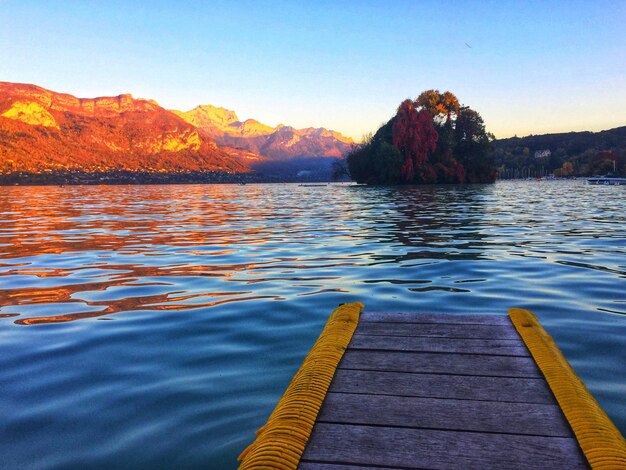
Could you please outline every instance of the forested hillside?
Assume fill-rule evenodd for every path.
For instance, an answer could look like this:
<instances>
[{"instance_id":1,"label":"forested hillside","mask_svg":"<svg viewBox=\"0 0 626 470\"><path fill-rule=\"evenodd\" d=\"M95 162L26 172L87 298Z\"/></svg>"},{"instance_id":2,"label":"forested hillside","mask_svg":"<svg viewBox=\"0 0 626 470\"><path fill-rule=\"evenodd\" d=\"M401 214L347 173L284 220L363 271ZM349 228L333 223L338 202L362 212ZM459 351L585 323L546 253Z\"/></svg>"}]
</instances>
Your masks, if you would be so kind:
<instances>
[{"instance_id":1,"label":"forested hillside","mask_svg":"<svg viewBox=\"0 0 626 470\"><path fill-rule=\"evenodd\" d=\"M626 174L626 126L598 132L574 132L516 137L492 141L492 150L500 178L538 177L553 174L557 176L587 176L611 173Z\"/></svg>"}]
</instances>

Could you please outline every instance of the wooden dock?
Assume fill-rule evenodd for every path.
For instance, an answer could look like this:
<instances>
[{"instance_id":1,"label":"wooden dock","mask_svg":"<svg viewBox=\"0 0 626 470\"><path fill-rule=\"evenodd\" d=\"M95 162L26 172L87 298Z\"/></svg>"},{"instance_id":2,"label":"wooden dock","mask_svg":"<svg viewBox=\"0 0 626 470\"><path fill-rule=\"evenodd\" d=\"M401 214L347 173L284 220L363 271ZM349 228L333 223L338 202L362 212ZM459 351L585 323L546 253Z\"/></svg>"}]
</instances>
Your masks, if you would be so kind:
<instances>
[{"instance_id":1,"label":"wooden dock","mask_svg":"<svg viewBox=\"0 0 626 470\"><path fill-rule=\"evenodd\" d=\"M531 469L626 468L626 441L587 390L533 314L525 310L511 309L509 316L406 314L361 312L363 304L356 303L341 305L335 312L265 425L257 433L257 439L240 456L241 468L263 468L317 470L392 469Z\"/></svg>"},{"instance_id":2,"label":"wooden dock","mask_svg":"<svg viewBox=\"0 0 626 470\"><path fill-rule=\"evenodd\" d=\"M338 366L299 466L303 470L340 470L350 466L375 466L385 468L587 468L586 461L570 428L541 373L507 316L466 316L368 313L364 312L348 348Z\"/></svg>"}]
</instances>

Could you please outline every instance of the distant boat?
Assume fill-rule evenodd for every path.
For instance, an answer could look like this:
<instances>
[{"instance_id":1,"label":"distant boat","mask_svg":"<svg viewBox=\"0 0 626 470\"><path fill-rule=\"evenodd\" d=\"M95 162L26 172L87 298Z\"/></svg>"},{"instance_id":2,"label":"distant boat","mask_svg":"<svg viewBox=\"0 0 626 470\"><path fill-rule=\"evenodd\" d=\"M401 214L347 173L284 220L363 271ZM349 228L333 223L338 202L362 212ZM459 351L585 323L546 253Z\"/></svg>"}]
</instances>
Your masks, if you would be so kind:
<instances>
[{"instance_id":1,"label":"distant boat","mask_svg":"<svg viewBox=\"0 0 626 470\"><path fill-rule=\"evenodd\" d=\"M626 185L626 178L613 176L598 176L596 177L588 178L586 182L590 185Z\"/></svg>"}]
</instances>

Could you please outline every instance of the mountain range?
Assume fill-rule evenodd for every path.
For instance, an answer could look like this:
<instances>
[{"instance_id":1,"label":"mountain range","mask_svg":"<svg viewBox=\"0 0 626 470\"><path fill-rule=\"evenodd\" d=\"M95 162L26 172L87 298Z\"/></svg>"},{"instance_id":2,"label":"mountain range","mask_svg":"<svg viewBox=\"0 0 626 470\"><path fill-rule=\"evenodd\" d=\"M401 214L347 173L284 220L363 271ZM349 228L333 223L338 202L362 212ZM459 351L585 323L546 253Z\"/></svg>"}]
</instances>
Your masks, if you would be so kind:
<instances>
[{"instance_id":1,"label":"mountain range","mask_svg":"<svg viewBox=\"0 0 626 470\"><path fill-rule=\"evenodd\" d=\"M191 124L208 132L218 145L236 148L252 152L271 159L278 160L307 157L342 157L351 148L352 140L336 132L321 128L314 128L296 129L290 126L280 125L274 128L251 119L241 122L233 111L209 105L201 105L187 112L173 111L179 116Z\"/></svg>"},{"instance_id":2,"label":"mountain range","mask_svg":"<svg viewBox=\"0 0 626 470\"><path fill-rule=\"evenodd\" d=\"M35 174L58 172L107 172L116 171L160 173L217 172L231 174L248 173L268 162L280 168L282 161L308 161L317 166L320 158L327 160L344 155L351 147L352 141L338 133L321 128L296 129L292 127L280 125L274 128L252 119L241 122L233 111L208 105L199 106L188 112L173 111L161 107L155 100L137 99L128 93L113 97L81 98L48 90L34 85L0 82L0 176L23 172Z\"/></svg>"}]
</instances>

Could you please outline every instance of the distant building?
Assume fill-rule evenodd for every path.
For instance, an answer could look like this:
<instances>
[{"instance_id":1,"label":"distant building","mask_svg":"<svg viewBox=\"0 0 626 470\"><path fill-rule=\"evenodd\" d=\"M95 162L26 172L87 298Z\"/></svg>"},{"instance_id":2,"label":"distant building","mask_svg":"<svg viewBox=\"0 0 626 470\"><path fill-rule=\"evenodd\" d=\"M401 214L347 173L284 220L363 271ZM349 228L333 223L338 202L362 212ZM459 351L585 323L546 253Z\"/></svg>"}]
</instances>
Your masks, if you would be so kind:
<instances>
[{"instance_id":1,"label":"distant building","mask_svg":"<svg viewBox=\"0 0 626 470\"><path fill-rule=\"evenodd\" d=\"M544 150L539 150L535 151L534 156L535 158L539 158L550 157L551 155L551 151L548 149Z\"/></svg>"}]
</instances>

